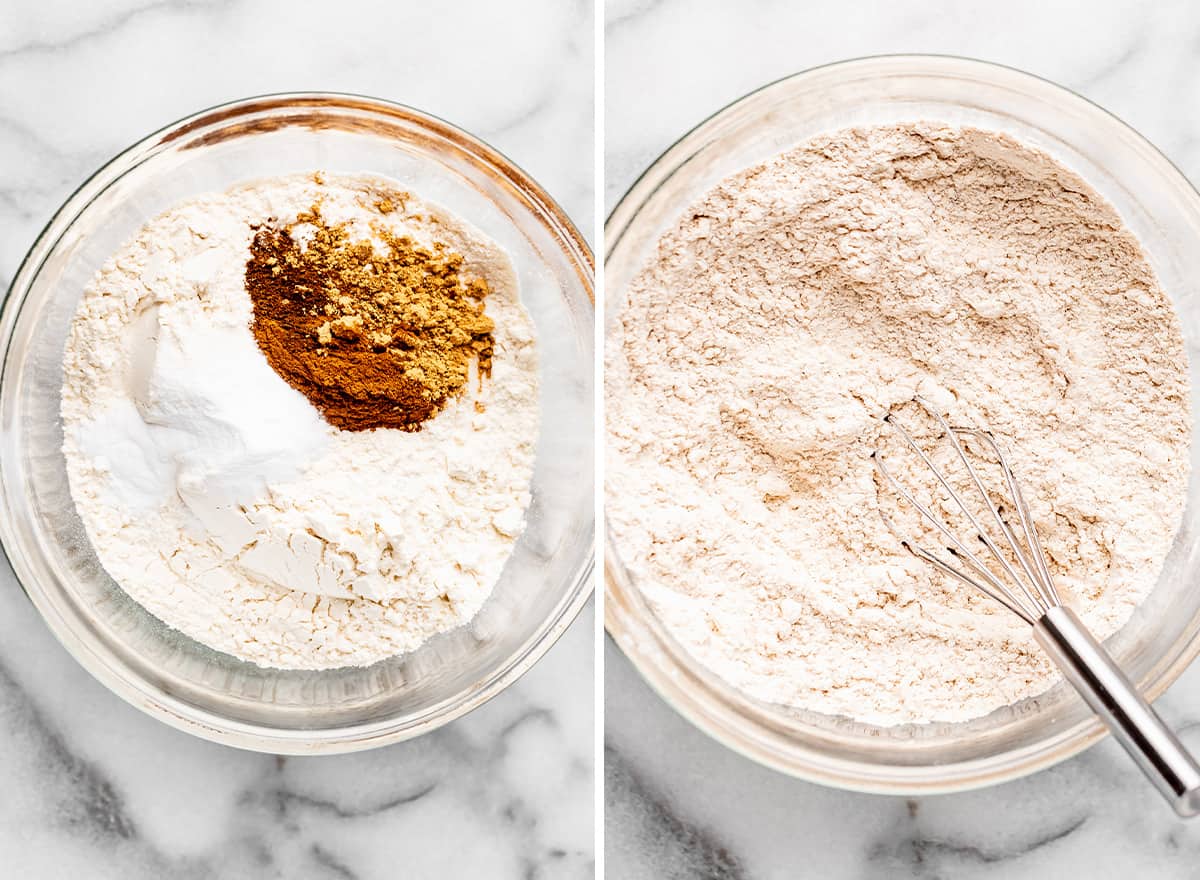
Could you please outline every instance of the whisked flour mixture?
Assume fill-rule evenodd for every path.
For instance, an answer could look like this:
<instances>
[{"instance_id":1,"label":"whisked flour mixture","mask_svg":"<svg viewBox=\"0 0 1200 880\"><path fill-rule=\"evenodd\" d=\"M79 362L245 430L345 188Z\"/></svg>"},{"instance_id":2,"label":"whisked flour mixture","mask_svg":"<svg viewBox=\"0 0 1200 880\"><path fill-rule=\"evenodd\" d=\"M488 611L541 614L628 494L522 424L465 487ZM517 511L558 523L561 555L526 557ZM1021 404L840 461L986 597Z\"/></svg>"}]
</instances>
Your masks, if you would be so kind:
<instances>
[{"instance_id":1,"label":"whisked flour mixture","mask_svg":"<svg viewBox=\"0 0 1200 880\"><path fill-rule=\"evenodd\" d=\"M165 623L218 650L267 667L312 668L363 665L406 651L471 619L489 596L524 526L538 430L537 356L533 325L519 298L515 272L506 253L467 224L379 177L317 174L268 179L186 201L150 221L104 265L84 292L65 348L62 402L67 470L75 504L101 564L126 592Z\"/></svg>"},{"instance_id":2,"label":"whisked flour mixture","mask_svg":"<svg viewBox=\"0 0 1200 880\"><path fill-rule=\"evenodd\" d=\"M957 422L988 426L1002 438L1022 481L1061 592L1099 638L1115 632L1154 586L1181 518L1188 476L1189 380L1179 324L1136 239L1092 187L1050 157L999 133L924 123L837 131L727 179L684 213L632 284L610 332L605 365L608 430L607 513L624 560L662 619L694 656L736 687L760 699L882 724L967 719L1048 689L1056 675L1021 620L908 555L879 520L881 499L869 457L881 434L880 415L920 393ZM928 474L890 458L909 485L928 485Z\"/></svg>"}]
</instances>

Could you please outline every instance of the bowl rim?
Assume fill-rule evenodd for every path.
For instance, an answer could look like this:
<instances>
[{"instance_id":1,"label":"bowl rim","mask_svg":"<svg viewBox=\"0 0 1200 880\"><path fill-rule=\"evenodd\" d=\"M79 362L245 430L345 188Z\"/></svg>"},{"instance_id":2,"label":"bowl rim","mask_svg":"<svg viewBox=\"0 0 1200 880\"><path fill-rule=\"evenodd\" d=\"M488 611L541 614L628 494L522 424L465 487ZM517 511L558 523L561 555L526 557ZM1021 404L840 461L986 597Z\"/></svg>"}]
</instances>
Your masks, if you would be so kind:
<instances>
[{"instance_id":1,"label":"bowl rim","mask_svg":"<svg viewBox=\"0 0 1200 880\"><path fill-rule=\"evenodd\" d=\"M537 632L480 682L403 719L398 726L396 717L359 724L327 728L283 729L228 719L154 688L138 676L131 676L121 657L78 638L38 584L15 535L11 490L4 469L0 471L0 549L20 586L62 646L97 680L132 706L177 729L213 742L254 751L291 755L344 753L383 746L430 732L474 710L513 684L547 653L578 616L592 596L595 561L595 518L591 518L592 537L564 582L563 596ZM355 93L328 91L271 92L222 102L179 118L142 137L107 160L81 182L44 224L0 299L0 387L4 384L15 325L32 283L66 231L99 194L147 158L179 138L206 130L216 133L232 121L288 110L331 111L381 117L451 142L513 192L556 238L594 309L594 256L586 239L560 205L520 166L484 140L441 118L401 103Z\"/></svg>"},{"instance_id":2,"label":"bowl rim","mask_svg":"<svg viewBox=\"0 0 1200 880\"><path fill-rule=\"evenodd\" d=\"M756 725L753 731L727 724L731 706L753 704L694 661L679 662L688 652L657 620L641 592L632 583L620 559L616 541L604 523L604 625L607 632L652 690L679 714L711 738L752 761L803 780L847 790L890 795L927 795L970 790L1017 779L1075 756L1107 735L1107 730L1094 714L1035 744L982 758L937 764L889 765L836 757ZM884 53L828 62L774 79L730 101L698 122L661 152L634 180L607 216L604 229L604 260L610 259L642 207L671 173L703 146L708 132L747 102L772 91L787 89L797 82L835 73L851 74L875 67L877 76L889 70L910 75L1019 82L1059 101L1072 102L1130 134L1148 159L1180 184L1180 191L1200 214L1200 193L1178 166L1140 133L1109 110L1064 85L1013 66L952 54L924 53ZM1156 700L1200 653L1200 617L1175 641L1176 655L1143 691L1148 701ZM670 656L673 664L669 669L657 661Z\"/></svg>"}]
</instances>

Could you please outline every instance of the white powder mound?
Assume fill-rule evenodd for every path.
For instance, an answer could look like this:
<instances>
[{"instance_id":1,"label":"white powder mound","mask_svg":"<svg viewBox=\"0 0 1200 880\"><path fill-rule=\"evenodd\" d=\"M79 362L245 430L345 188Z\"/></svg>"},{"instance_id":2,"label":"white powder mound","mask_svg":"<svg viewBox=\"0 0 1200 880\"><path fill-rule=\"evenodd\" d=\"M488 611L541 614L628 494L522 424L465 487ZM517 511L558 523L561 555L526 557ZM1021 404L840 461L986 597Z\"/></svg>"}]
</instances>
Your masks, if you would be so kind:
<instances>
[{"instance_id":1,"label":"white powder mound","mask_svg":"<svg viewBox=\"0 0 1200 880\"><path fill-rule=\"evenodd\" d=\"M73 499L102 565L131 596L167 624L216 649L265 666L301 669L365 664L416 648L433 635L466 623L486 601L525 523L538 427L537 358L532 322L519 300L516 277L506 253L465 224L379 178L360 176L293 176L265 180L189 201L152 220L102 267L82 297L66 347L62 401L67 465ZM243 283L254 226L269 219L289 224L319 200L325 221L348 224L354 238L373 238L370 223L381 223L422 243L440 242L465 257L464 273L485 278L492 290L485 307L496 323L493 374L414 433L388 429L349 433L331 427L311 404L271 369L251 333L252 305ZM400 208L384 216L374 205L386 198Z\"/></svg>"},{"instance_id":2,"label":"white powder mound","mask_svg":"<svg viewBox=\"0 0 1200 880\"><path fill-rule=\"evenodd\" d=\"M626 293L607 344L608 517L623 558L665 624L697 659L735 686L760 699L880 724L968 719L1047 690L1057 675L1020 619L906 553L882 523L871 451L880 440L882 414L921 393L957 423L990 427L1004 443L1033 509L1060 591L1099 638L1115 632L1153 588L1180 522L1188 479L1189 381L1179 323L1133 235L1092 187L1046 155L998 133L928 123L838 131L727 179L683 214ZM889 458L909 486L930 485L928 474Z\"/></svg>"}]
</instances>

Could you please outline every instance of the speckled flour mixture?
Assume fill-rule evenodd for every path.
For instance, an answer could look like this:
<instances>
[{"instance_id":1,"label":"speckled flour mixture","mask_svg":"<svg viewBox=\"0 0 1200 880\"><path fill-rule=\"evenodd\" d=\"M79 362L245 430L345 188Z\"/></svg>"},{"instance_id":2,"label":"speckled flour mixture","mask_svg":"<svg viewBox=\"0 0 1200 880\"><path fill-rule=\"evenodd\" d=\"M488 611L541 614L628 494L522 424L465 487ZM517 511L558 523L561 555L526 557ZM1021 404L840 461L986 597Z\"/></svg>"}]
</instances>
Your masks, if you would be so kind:
<instances>
[{"instance_id":1,"label":"speckled flour mixture","mask_svg":"<svg viewBox=\"0 0 1200 880\"><path fill-rule=\"evenodd\" d=\"M301 175L264 180L182 203L149 222L104 265L83 295L65 348L62 405L67 466L72 496L101 564L128 593L163 622L218 650L269 667L318 668L367 664L408 650L469 620L487 599L524 527L538 430L537 357L533 326L520 301L509 256L469 225L378 177Z\"/></svg>"},{"instance_id":2,"label":"speckled flour mixture","mask_svg":"<svg viewBox=\"0 0 1200 880\"><path fill-rule=\"evenodd\" d=\"M924 123L833 132L722 182L666 232L619 310L607 347L608 517L625 562L668 627L697 658L735 686L761 699L883 724L972 718L1050 687L1056 675L1021 620L908 555L882 524L870 452L881 435L880 415L920 393L957 422L987 426L1002 438L1025 487L1060 590L1098 637L1112 634L1153 587L1180 521L1188 476L1190 424L1187 365L1178 321L1133 235L1092 187L1049 157L998 133ZM908 485L929 484L913 470Z\"/></svg>"}]
</instances>

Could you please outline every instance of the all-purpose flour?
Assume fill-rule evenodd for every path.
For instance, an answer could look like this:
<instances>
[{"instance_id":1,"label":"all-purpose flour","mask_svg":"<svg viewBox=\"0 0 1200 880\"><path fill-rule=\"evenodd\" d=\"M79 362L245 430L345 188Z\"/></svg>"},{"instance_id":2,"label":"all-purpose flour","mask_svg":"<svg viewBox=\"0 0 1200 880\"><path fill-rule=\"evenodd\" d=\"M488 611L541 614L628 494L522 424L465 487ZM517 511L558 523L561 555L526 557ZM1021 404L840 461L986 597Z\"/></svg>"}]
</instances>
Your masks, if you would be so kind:
<instances>
[{"instance_id":1,"label":"all-purpose flour","mask_svg":"<svg viewBox=\"0 0 1200 880\"><path fill-rule=\"evenodd\" d=\"M504 251L460 222L378 178L297 176L262 181L184 203L154 219L102 267L81 300L65 351L62 402L68 475L77 508L102 565L127 592L162 621L215 648L266 666L312 668L365 664L415 648L432 635L469 621L489 595L524 525L538 426L536 349L531 321L519 301L515 273ZM269 220L291 223L317 201L329 223L348 223L357 238L372 238L371 223L382 223L422 243L440 242L466 258L464 271L485 277L491 289L486 310L496 323L492 375L413 434L391 429L351 432L335 430L267 364L249 328L253 310L243 282L254 225ZM404 206L383 216L373 206L383 198Z\"/></svg>"},{"instance_id":2,"label":"all-purpose flour","mask_svg":"<svg viewBox=\"0 0 1200 880\"><path fill-rule=\"evenodd\" d=\"M883 525L870 453L880 437L882 414L920 393L959 423L987 426L1001 436L1022 479L1061 591L1100 638L1115 631L1153 587L1180 520L1188 477L1189 383L1179 323L1136 241L1113 210L1085 182L1047 156L996 133L927 123L836 132L727 179L682 214L627 292L607 341L606 403L608 424L607 513L624 560L666 625L699 660L737 687L761 699L883 724L971 718L1047 689L1055 674L1021 620L908 555ZM909 485L931 482L913 467Z\"/></svg>"}]
</instances>

